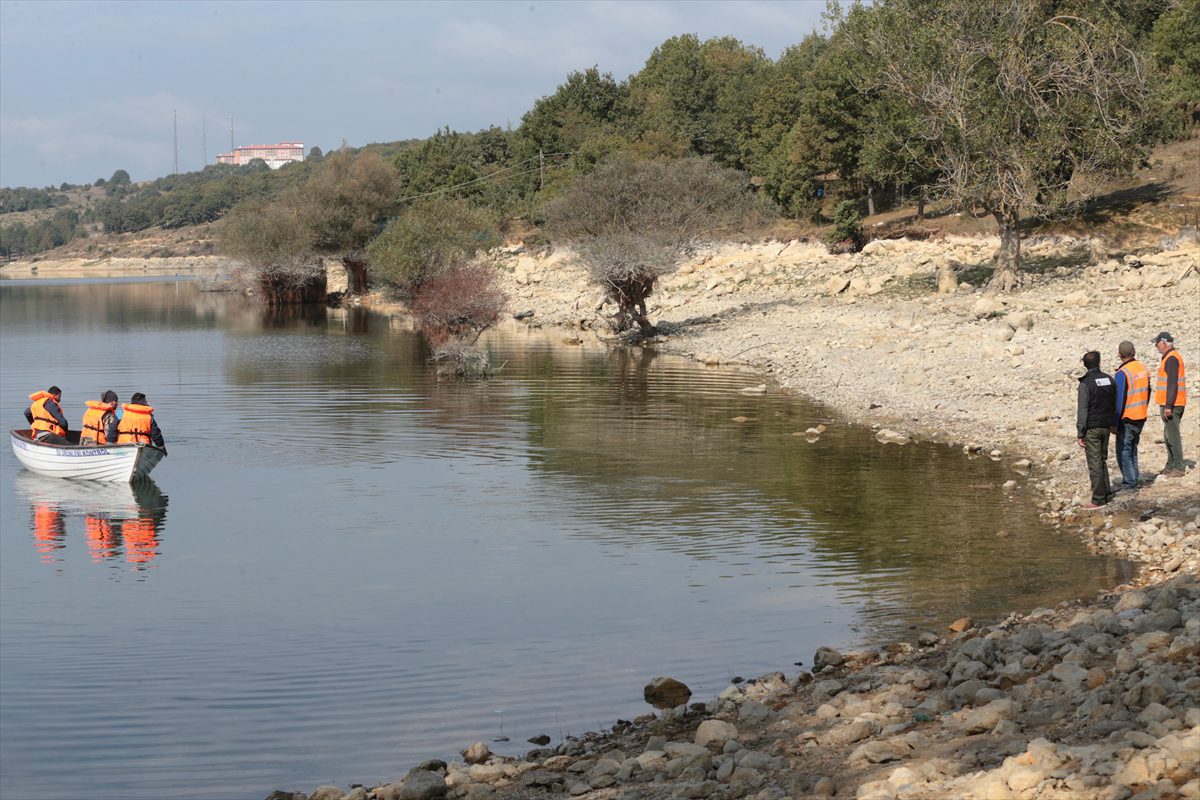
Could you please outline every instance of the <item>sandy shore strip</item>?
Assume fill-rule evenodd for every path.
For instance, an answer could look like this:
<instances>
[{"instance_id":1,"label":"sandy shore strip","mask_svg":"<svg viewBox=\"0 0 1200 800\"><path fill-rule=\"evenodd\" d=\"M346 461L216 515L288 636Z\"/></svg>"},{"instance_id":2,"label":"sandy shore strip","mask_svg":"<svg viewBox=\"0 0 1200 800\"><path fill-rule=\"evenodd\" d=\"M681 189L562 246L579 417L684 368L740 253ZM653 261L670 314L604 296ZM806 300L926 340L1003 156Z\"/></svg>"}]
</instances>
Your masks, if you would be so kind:
<instances>
[{"instance_id":1,"label":"sandy shore strip","mask_svg":"<svg viewBox=\"0 0 1200 800\"><path fill-rule=\"evenodd\" d=\"M225 257L211 256L198 256L151 258L114 257L93 258L79 258L35 261L22 260L0 265L0 280L63 279L90 278L166 277L177 275L186 275L214 281L229 278L237 264Z\"/></svg>"}]
</instances>

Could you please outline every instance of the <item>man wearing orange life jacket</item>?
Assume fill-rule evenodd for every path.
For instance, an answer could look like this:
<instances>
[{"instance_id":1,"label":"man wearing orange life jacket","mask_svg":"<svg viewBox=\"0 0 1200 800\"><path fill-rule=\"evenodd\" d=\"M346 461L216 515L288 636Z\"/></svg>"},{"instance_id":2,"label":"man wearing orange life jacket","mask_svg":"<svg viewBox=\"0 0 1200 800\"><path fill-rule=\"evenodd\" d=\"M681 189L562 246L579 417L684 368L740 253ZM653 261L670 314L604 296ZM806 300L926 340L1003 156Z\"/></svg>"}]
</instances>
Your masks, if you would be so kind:
<instances>
[{"instance_id":1,"label":"man wearing orange life jacket","mask_svg":"<svg viewBox=\"0 0 1200 800\"><path fill-rule=\"evenodd\" d=\"M1167 452L1167 464L1160 474L1167 477L1183 477L1185 470L1182 441L1180 432L1181 420L1187 401L1187 392L1185 366L1182 357L1173 345L1173 336L1164 330L1153 341L1161 357L1155 380L1154 397L1164 423L1164 436Z\"/></svg>"},{"instance_id":2,"label":"man wearing orange life jacket","mask_svg":"<svg viewBox=\"0 0 1200 800\"><path fill-rule=\"evenodd\" d=\"M1124 482L1117 488L1121 490L1134 490L1138 488L1139 471L1138 460L1138 442L1147 417L1150 392L1150 376L1147 368L1135 358L1136 350L1132 342L1122 341L1117 348L1121 364L1113 376L1116 383L1116 460Z\"/></svg>"},{"instance_id":3,"label":"man wearing orange life jacket","mask_svg":"<svg viewBox=\"0 0 1200 800\"><path fill-rule=\"evenodd\" d=\"M109 443L115 443L118 437L118 422L115 412L119 398L114 391L109 390L104 393L101 401L86 400L87 409L83 415L80 444L94 444L101 445Z\"/></svg>"},{"instance_id":4,"label":"man wearing orange life jacket","mask_svg":"<svg viewBox=\"0 0 1200 800\"><path fill-rule=\"evenodd\" d=\"M124 414L118 424L117 444L129 443L152 444L166 451L164 438L153 416L154 409L147 404L145 395L139 392L133 394L130 403L123 405Z\"/></svg>"},{"instance_id":5,"label":"man wearing orange life jacket","mask_svg":"<svg viewBox=\"0 0 1200 800\"><path fill-rule=\"evenodd\" d=\"M66 437L69 426L61 407L61 389L55 385L44 391L36 392L30 395L31 405L23 412L30 425L33 437L39 441L50 444L70 444Z\"/></svg>"}]
</instances>

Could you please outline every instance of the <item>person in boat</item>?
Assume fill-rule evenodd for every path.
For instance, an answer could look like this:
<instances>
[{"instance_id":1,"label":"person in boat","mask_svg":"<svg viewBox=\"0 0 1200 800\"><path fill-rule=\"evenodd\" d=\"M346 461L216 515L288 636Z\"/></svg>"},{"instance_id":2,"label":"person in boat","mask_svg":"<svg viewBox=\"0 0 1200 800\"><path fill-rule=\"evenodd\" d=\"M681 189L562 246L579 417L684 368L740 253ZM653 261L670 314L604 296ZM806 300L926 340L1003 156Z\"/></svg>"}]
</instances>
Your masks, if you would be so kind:
<instances>
[{"instance_id":1,"label":"person in boat","mask_svg":"<svg viewBox=\"0 0 1200 800\"><path fill-rule=\"evenodd\" d=\"M61 388L52 385L47 390L36 392L30 395L31 404L24 412L26 419L30 425L33 438L43 443L64 445L70 443L66 437L69 426L61 407Z\"/></svg>"},{"instance_id":2,"label":"person in boat","mask_svg":"<svg viewBox=\"0 0 1200 800\"><path fill-rule=\"evenodd\" d=\"M118 437L118 420L115 413L118 402L118 396L113 390L107 390L100 401L90 400L86 401L87 408L82 419L82 428L80 440L81 445L93 444L100 445L116 442Z\"/></svg>"},{"instance_id":3,"label":"person in boat","mask_svg":"<svg viewBox=\"0 0 1200 800\"><path fill-rule=\"evenodd\" d=\"M148 405L144 393L138 392L132 395L131 402L123 405L123 415L118 423L117 443L122 444L128 443L153 444L166 452L164 437L153 416L154 409Z\"/></svg>"}]
</instances>

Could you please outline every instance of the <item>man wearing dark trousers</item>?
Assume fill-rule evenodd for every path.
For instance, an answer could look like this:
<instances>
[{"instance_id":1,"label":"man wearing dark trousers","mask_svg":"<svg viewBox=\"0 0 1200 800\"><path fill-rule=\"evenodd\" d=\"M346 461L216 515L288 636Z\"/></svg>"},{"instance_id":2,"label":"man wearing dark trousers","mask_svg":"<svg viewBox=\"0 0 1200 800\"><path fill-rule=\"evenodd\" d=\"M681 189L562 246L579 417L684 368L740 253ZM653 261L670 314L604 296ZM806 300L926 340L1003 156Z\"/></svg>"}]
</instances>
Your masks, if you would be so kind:
<instances>
[{"instance_id":1,"label":"man wearing dark trousers","mask_svg":"<svg viewBox=\"0 0 1200 800\"><path fill-rule=\"evenodd\" d=\"M1077 409L1077 439L1079 446L1085 449L1091 485L1091 501L1084 509L1096 509L1108 503L1112 495L1107 469L1108 443L1111 430L1117 423L1115 411L1116 389L1114 379L1100 370L1100 352L1090 350L1082 359L1086 374L1079 378Z\"/></svg>"}]
</instances>

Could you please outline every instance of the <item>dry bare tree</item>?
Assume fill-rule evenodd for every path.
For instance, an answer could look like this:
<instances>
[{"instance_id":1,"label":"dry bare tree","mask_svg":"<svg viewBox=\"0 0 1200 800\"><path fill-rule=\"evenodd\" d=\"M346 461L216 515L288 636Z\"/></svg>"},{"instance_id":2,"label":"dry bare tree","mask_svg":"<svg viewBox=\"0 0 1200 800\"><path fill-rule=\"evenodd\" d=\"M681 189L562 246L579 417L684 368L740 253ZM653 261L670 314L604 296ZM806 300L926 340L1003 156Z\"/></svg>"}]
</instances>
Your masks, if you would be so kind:
<instances>
[{"instance_id":1,"label":"dry bare tree","mask_svg":"<svg viewBox=\"0 0 1200 800\"><path fill-rule=\"evenodd\" d=\"M618 309L612 321L615 332L624 332L636 324L642 335L651 336L656 330L648 318L647 300L659 278L675 270L690 247L701 237L714 237L738 232L767 213L754 199L744 173L718 166L706 159L694 157L669 162L637 161L622 155L579 180L544 208L546 227L552 237L572 245L588 269L592 281L601 286Z\"/></svg>"}]
</instances>

